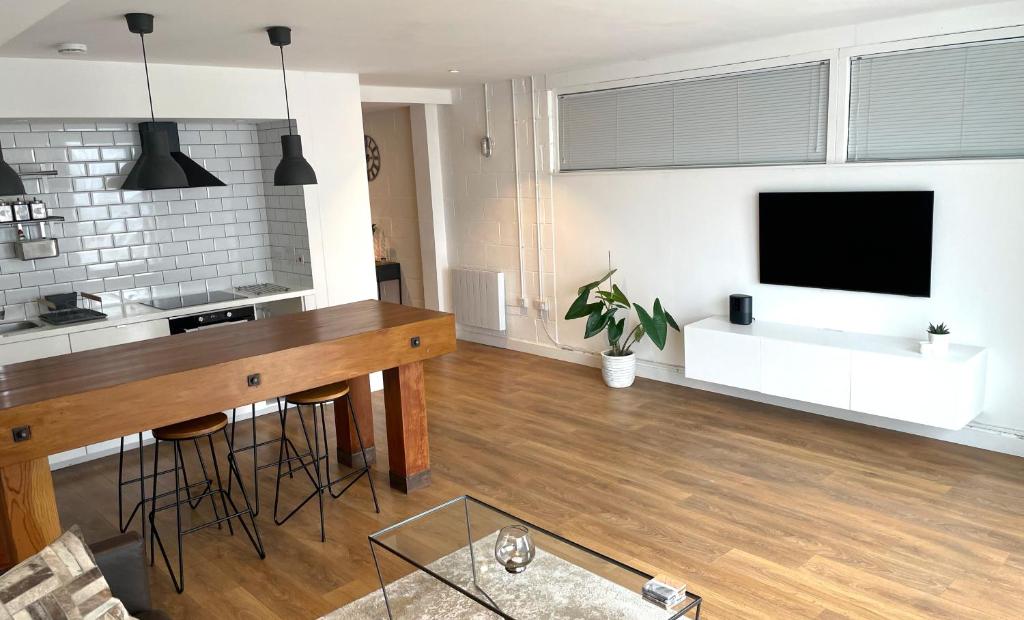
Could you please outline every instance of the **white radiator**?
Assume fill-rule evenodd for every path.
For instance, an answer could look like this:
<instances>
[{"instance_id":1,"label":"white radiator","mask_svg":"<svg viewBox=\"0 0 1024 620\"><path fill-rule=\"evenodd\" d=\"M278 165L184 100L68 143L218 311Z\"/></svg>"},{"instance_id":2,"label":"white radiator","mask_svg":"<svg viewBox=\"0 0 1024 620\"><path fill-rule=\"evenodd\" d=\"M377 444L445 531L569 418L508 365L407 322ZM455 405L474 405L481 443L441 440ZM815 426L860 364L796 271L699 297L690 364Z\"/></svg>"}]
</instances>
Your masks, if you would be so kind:
<instances>
[{"instance_id":1,"label":"white radiator","mask_svg":"<svg viewBox=\"0 0 1024 620\"><path fill-rule=\"evenodd\" d=\"M506 318L504 272L468 269L453 269L451 272L456 321L463 325L502 331L506 330Z\"/></svg>"}]
</instances>

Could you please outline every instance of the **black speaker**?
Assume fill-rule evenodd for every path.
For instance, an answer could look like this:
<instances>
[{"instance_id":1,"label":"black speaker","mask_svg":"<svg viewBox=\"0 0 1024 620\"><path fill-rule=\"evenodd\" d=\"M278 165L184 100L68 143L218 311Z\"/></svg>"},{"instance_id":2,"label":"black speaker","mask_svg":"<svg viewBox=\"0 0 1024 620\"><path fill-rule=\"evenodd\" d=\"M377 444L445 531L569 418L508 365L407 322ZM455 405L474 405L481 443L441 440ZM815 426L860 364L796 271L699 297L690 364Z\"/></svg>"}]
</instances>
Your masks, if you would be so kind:
<instances>
[{"instance_id":1,"label":"black speaker","mask_svg":"<svg viewBox=\"0 0 1024 620\"><path fill-rule=\"evenodd\" d=\"M734 324L747 325L751 324L753 319L752 314L752 296L743 294L731 294L729 300L730 318L730 322Z\"/></svg>"}]
</instances>

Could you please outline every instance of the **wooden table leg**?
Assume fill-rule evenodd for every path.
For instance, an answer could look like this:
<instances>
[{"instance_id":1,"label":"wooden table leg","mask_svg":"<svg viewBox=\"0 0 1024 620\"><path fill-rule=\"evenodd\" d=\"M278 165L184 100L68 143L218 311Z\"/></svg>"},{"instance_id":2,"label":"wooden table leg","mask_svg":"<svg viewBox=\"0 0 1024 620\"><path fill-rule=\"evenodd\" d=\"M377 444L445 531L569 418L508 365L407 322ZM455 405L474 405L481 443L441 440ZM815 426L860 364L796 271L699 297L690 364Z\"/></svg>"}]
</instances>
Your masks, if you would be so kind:
<instances>
[{"instance_id":1,"label":"wooden table leg","mask_svg":"<svg viewBox=\"0 0 1024 620\"><path fill-rule=\"evenodd\" d=\"M424 379L422 362L415 362L384 371L384 383L388 449L391 487L407 493L430 484L429 451Z\"/></svg>"},{"instance_id":2,"label":"wooden table leg","mask_svg":"<svg viewBox=\"0 0 1024 620\"><path fill-rule=\"evenodd\" d=\"M358 421L360 433L366 452L366 459L372 465L376 460L374 437L373 416L369 376L364 376L348 380L353 407ZM341 400L334 403L337 456L339 462L353 468L363 467L364 463L357 436L351 422L346 402Z\"/></svg>"},{"instance_id":3,"label":"wooden table leg","mask_svg":"<svg viewBox=\"0 0 1024 620\"><path fill-rule=\"evenodd\" d=\"M61 530L48 458L42 457L34 460L10 465L0 468L0 567L13 565L33 555L60 536Z\"/></svg>"}]
</instances>

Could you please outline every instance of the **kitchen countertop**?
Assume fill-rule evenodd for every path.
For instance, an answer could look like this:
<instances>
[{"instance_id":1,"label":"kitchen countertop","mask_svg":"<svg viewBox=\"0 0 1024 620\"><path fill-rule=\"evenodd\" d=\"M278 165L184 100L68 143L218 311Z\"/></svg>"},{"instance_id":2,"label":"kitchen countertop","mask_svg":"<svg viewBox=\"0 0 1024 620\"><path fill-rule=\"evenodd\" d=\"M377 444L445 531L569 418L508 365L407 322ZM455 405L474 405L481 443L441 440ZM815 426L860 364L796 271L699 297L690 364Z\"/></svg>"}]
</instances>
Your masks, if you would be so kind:
<instances>
[{"instance_id":1,"label":"kitchen countertop","mask_svg":"<svg viewBox=\"0 0 1024 620\"><path fill-rule=\"evenodd\" d=\"M314 294L314 289L301 289L274 294L245 297L237 299L168 310L162 310L145 305L141 302L129 302L118 304L105 304L103 311L108 315L106 319L62 326L51 325L44 323L37 318L27 319L40 327L0 335L0 346L16 342L22 342L42 338L154 320L165 319L244 306L264 304L277 301L302 297Z\"/></svg>"}]
</instances>

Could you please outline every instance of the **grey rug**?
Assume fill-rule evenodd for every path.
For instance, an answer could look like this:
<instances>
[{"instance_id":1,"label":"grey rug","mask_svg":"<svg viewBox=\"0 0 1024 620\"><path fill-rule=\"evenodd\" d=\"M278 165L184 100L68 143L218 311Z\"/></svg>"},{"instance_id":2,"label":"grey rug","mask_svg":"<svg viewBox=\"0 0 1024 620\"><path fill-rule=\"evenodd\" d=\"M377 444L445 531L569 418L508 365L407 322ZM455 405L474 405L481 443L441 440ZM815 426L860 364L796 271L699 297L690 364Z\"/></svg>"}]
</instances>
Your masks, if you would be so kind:
<instances>
[{"instance_id":1,"label":"grey rug","mask_svg":"<svg viewBox=\"0 0 1024 620\"><path fill-rule=\"evenodd\" d=\"M504 612L516 618L542 618L556 620L594 620L615 618L643 620L663 620L670 616L668 612L642 600L638 594L539 549L533 562L522 574L508 574L492 557L496 533L474 543L478 583ZM499 618L460 593L421 571L416 571L388 585L387 590L395 620L471 620ZM388 618L381 590L376 591L325 616L324 620L379 620ZM473 589L468 546L429 564L430 569L469 589ZM396 558L384 558L388 566L395 566Z\"/></svg>"}]
</instances>

